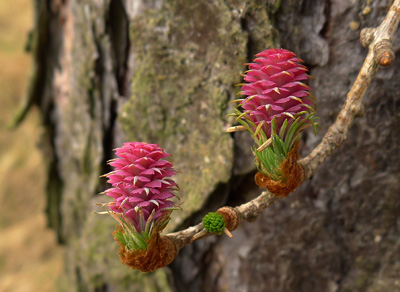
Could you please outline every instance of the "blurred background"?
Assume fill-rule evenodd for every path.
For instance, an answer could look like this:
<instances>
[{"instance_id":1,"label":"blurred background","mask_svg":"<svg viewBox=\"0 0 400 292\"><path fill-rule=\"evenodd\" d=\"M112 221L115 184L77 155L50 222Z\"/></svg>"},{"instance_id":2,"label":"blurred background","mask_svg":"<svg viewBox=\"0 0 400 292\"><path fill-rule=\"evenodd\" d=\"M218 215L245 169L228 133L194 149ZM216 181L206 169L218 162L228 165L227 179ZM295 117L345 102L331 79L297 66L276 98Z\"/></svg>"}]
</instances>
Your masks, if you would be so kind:
<instances>
[{"instance_id":1,"label":"blurred background","mask_svg":"<svg viewBox=\"0 0 400 292\"><path fill-rule=\"evenodd\" d=\"M9 291L16 292L21 291L55 291L58 277L62 268L62 250L56 243L54 232L48 228L44 212L45 204L44 186L45 178L45 166L42 162L42 156L36 145L40 140L41 135L40 116L36 109L31 110L26 119L18 128L11 130L10 126L17 112L23 105L25 99L31 71L31 57L25 50L29 32L32 27L33 19L33 9L31 0L20 0L6 1L2 0L0 4L0 133L0 291L4 292Z\"/></svg>"}]
</instances>

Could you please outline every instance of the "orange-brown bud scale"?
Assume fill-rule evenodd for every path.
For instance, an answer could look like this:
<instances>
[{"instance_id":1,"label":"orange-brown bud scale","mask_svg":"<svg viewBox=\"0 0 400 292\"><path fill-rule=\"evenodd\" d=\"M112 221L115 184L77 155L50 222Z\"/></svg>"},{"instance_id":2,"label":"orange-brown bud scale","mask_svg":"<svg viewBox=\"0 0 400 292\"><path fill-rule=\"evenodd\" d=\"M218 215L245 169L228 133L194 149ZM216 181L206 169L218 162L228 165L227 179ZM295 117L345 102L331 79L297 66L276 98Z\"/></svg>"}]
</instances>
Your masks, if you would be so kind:
<instances>
[{"instance_id":1,"label":"orange-brown bud scale","mask_svg":"<svg viewBox=\"0 0 400 292\"><path fill-rule=\"evenodd\" d=\"M261 188L265 188L267 189L276 196L285 197L297 188L303 181L305 172L303 167L296 162L299 160L300 156L298 152L299 146L299 142L296 142L292 150L288 154L287 158L281 163L281 168L283 173L281 181L276 181L272 180L266 176L259 172L256 174L255 179L256 184Z\"/></svg>"},{"instance_id":2,"label":"orange-brown bud scale","mask_svg":"<svg viewBox=\"0 0 400 292\"><path fill-rule=\"evenodd\" d=\"M240 219L236 211L231 207L223 207L217 210L217 212L223 217L225 221L226 227L229 231L232 231L236 229L240 223Z\"/></svg>"},{"instance_id":3,"label":"orange-brown bud scale","mask_svg":"<svg viewBox=\"0 0 400 292\"><path fill-rule=\"evenodd\" d=\"M114 238L120 245L119 250L119 256L122 263L130 267L130 268L139 270L143 272L152 272L159 268L164 267L172 262L177 256L179 252L174 243L172 239L161 235L157 232L153 233L150 238L146 250L126 250L125 246L120 243L117 239L115 239L115 234L118 232L123 232L122 226L117 226L113 234Z\"/></svg>"},{"instance_id":4,"label":"orange-brown bud scale","mask_svg":"<svg viewBox=\"0 0 400 292\"><path fill-rule=\"evenodd\" d=\"M374 47L374 49L375 59L378 64L382 66L387 66L391 65L394 61L395 60L395 56L393 46L391 41L389 40L384 39L377 43Z\"/></svg>"}]
</instances>

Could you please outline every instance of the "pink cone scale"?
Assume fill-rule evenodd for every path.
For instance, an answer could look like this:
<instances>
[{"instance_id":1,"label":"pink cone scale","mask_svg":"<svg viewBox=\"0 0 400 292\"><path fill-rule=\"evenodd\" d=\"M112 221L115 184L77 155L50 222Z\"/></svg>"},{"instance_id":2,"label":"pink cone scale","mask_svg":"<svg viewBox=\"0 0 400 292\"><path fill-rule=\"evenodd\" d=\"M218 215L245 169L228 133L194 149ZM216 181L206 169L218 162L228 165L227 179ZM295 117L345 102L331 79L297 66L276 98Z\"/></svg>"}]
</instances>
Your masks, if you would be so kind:
<instances>
[{"instance_id":1,"label":"pink cone scale","mask_svg":"<svg viewBox=\"0 0 400 292\"><path fill-rule=\"evenodd\" d=\"M130 142L124 144L122 147L115 150L116 158L109 161L109 165L113 166L115 170L105 175L112 187L103 192L115 200L107 204L113 215L126 223L134 228L133 232L142 233L147 233L156 230L166 223L169 219L170 213L177 207L175 202L171 199L176 196L177 184L170 178L176 174L172 162L165 159L171 155L164 151L161 147L155 144L150 144L142 142Z\"/></svg>"},{"instance_id":2,"label":"pink cone scale","mask_svg":"<svg viewBox=\"0 0 400 292\"><path fill-rule=\"evenodd\" d=\"M288 128L295 119L293 118L300 113L306 114L315 110L315 105L310 94L310 87L303 83L310 77L307 74L308 69L299 62L303 62L294 53L284 49L269 49L257 54L254 62L249 64L249 69L246 73L244 79L246 82L241 88L241 94L247 97L239 102L247 117L257 126L263 121L262 129L268 138L271 136L271 122L275 118L277 130L279 130L286 119Z\"/></svg>"}]
</instances>

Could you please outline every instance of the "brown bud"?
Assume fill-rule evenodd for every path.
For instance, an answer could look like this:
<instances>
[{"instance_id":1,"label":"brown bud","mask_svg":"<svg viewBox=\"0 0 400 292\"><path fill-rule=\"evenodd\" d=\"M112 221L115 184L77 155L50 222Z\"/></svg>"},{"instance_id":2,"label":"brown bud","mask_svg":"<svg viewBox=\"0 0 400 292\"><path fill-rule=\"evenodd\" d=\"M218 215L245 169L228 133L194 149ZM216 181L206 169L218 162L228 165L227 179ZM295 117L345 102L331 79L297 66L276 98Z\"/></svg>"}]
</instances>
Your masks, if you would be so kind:
<instances>
[{"instance_id":1,"label":"brown bud","mask_svg":"<svg viewBox=\"0 0 400 292\"><path fill-rule=\"evenodd\" d=\"M230 231L232 231L236 229L240 223L240 219L236 211L231 207L223 207L219 209L218 208L217 213L218 213L224 217L226 225L226 228Z\"/></svg>"},{"instance_id":2,"label":"brown bud","mask_svg":"<svg viewBox=\"0 0 400 292\"><path fill-rule=\"evenodd\" d=\"M297 141L293 148L289 153L286 159L281 164L281 168L283 173L282 180L278 181L273 180L259 172L256 174L255 179L256 184L261 188L266 188L272 193L276 196L281 196L285 197L297 188L301 184L304 179L304 167L297 163L300 157L298 153L299 143Z\"/></svg>"},{"instance_id":3,"label":"brown bud","mask_svg":"<svg viewBox=\"0 0 400 292\"><path fill-rule=\"evenodd\" d=\"M383 66L387 66L391 65L394 61L395 60L395 56L392 43L390 40L385 39L380 41L374 46L374 54L375 60L379 65Z\"/></svg>"}]
</instances>

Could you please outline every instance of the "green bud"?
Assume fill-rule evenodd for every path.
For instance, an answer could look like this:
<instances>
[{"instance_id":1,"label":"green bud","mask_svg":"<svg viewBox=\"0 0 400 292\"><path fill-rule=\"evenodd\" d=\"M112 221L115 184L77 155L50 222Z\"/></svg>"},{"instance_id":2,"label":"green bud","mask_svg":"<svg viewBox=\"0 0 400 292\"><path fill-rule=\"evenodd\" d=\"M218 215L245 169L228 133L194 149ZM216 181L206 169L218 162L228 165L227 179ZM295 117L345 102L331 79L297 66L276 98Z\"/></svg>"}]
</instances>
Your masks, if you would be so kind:
<instances>
[{"instance_id":1,"label":"green bud","mask_svg":"<svg viewBox=\"0 0 400 292\"><path fill-rule=\"evenodd\" d=\"M221 235L226 225L224 217L220 214L215 212L211 212L204 216L202 220L204 227L207 231L211 233L215 233L219 235Z\"/></svg>"}]
</instances>

